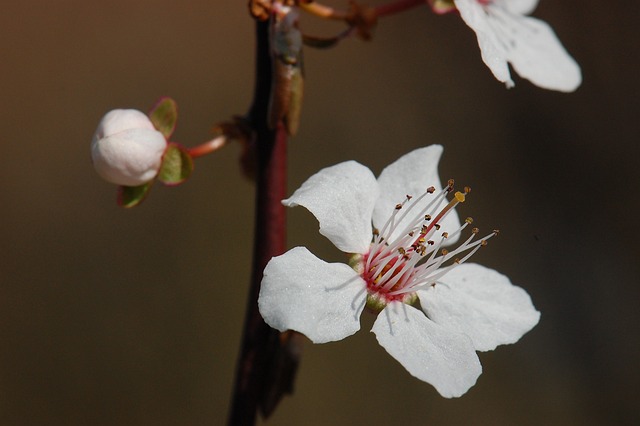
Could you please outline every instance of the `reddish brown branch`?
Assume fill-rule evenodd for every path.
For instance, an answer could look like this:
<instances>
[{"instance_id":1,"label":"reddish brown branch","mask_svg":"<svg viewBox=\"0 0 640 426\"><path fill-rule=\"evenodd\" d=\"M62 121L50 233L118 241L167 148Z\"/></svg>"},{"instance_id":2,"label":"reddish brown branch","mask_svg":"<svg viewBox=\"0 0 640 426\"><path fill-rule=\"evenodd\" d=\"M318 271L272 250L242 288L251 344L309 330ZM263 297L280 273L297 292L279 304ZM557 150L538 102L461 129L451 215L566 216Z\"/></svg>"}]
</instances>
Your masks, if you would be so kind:
<instances>
[{"instance_id":1,"label":"reddish brown branch","mask_svg":"<svg viewBox=\"0 0 640 426\"><path fill-rule=\"evenodd\" d=\"M269 129L267 123L269 99L271 88L271 61L269 53L268 22L257 22L256 81L253 104L247 118L254 131L254 146L256 157L256 200L254 254L251 280L248 297L241 349L237 365L235 382L228 425L254 425L258 409L267 417L285 392L291 392L297 363L297 351L291 349L291 334L282 334L266 325L259 313L257 301L264 268L272 257L282 254L286 247L286 215L281 200L286 198L287 134L282 122L274 129Z\"/></svg>"}]
</instances>

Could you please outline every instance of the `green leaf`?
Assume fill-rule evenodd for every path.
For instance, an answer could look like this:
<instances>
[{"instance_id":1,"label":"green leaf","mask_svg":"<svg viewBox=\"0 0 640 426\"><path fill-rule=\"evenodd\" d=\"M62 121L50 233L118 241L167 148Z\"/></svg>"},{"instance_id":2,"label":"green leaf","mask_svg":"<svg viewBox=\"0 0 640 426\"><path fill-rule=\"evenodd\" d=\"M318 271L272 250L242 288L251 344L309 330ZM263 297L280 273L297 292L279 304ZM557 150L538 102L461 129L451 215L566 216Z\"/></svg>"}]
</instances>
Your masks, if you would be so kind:
<instances>
[{"instance_id":1,"label":"green leaf","mask_svg":"<svg viewBox=\"0 0 640 426\"><path fill-rule=\"evenodd\" d=\"M119 186L118 189L117 204L122 207L126 208L130 208L135 206L141 203L146 197L152 185L153 181L137 186L132 187L128 186Z\"/></svg>"},{"instance_id":2,"label":"green leaf","mask_svg":"<svg viewBox=\"0 0 640 426\"><path fill-rule=\"evenodd\" d=\"M193 160L185 148L175 143L170 142L164 154L158 176L158 180L167 185L177 185L183 183L190 176L193 169Z\"/></svg>"},{"instance_id":3,"label":"green leaf","mask_svg":"<svg viewBox=\"0 0 640 426\"><path fill-rule=\"evenodd\" d=\"M177 121L177 104L171 97L163 97L158 100L149 113L149 116L155 128L159 131L169 140L175 129Z\"/></svg>"}]
</instances>

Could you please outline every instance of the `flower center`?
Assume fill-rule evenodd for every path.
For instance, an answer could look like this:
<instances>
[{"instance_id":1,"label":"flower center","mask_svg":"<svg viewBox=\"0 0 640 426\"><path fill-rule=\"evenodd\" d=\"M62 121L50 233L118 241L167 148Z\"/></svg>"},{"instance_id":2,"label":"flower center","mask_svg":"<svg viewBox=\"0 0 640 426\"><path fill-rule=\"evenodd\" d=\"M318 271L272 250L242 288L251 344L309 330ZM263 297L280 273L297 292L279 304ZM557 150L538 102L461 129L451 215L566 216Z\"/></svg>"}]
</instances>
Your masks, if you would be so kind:
<instances>
[{"instance_id":1,"label":"flower center","mask_svg":"<svg viewBox=\"0 0 640 426\"><path fill-rule=\"evenodd\" d=\"M453 192L453 180L450 180L446 188L436 195L434 186L429 188L418 198L407 195L405 200L396 206L393 212L381 230L374 229L372 242L368 253L363 256L358 265L361 275L367 285L367 306L374 311L379 311L394 300L410 304L416 301L416 291L431 286L451 269L467 260L482 246L486 245L486 240L499 233L494 231L483 239L473 241L478 233L478 228L473 228L469 237L451 252L441 247L450 239L458 235L473 221L468 217L459 228L451 232L443 231L441 224L443 220L460 203L465 201L465 196L471 191L467 186L463 192L455 192L453 197L443 208L439 207L447 200L447 194ZM460 253L469 251L461 258L457 257Z\"/></svg>"}]
</instances>

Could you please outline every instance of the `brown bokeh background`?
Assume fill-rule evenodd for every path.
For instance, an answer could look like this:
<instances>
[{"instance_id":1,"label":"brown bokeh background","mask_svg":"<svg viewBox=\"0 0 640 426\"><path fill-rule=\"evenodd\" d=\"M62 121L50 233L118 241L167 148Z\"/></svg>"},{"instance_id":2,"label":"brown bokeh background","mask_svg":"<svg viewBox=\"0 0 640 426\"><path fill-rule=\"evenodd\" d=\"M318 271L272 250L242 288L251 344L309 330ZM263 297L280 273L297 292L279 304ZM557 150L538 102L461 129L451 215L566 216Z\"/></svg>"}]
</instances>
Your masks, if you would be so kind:
<instances>
[{"instance_id":1,"label":"brown bokeh background","mask_svg":"<svg viewBox=\"0 0 640 426\"><path fill-rule=\"evenodd\" d=\"M0 120L2 127L0 286L0 425L213 425L225 423L249 274L253 216L253 187L237 170L238 145L198 161L193 179L179 188L156 187L141 207L126 211L115 206L115 188L98 179L89 160L89 143L97 122L107 110L123 106L145 110L162 94L176 98L181 112L175 140L191 146L206 139L213 124L248 108L253 84L253 24L246 14L245 1L7 1L0 16ZM382 21L371 44L352 39L329 51L306 50L306 96L300 133L290 144L290 190L322 167L353 158L379 172L385 165L411 149L433 143L445 144L440 173L474 189L470 201L460 208L461 216L473 216L481 229L500 228L503 234L475 259L506 274L530 293L543 319L520 343L480 355L485 371L476 386L460 399L444 400L431 387L411 377L378 346L370 330L372 317L364 315L362 332L339 343L306 346L294 396L286 399L269 423L277 425L426 425L631 424L639 419L637 403L640 353L638 192L640 143L638 64L640 8L634 1L605 2L593 0L566 2L543 1L534 15L551 23L567 48L583 67L584 83L574 95L543 91L516 77L516 89L506 90L482 64L473 33L455 16L437 17L424 8ZM306 245L320 257L339 261L340 253L318 234L316 221L303 209L290 211L289 246ZM342 27L304 19L305 28L326 35Z\"/></svg>"}]
</instances>

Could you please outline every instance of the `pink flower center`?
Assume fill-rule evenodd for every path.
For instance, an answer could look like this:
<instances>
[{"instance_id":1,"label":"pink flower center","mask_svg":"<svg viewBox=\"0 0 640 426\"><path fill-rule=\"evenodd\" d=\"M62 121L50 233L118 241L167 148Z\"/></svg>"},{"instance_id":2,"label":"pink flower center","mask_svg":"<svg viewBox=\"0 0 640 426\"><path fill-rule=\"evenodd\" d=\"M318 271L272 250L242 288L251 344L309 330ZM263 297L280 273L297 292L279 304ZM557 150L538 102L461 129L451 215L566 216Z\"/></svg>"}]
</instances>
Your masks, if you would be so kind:
<instances>
[{"instance_id":1,"label":"pink flower center","mask_svg":"<svg viewBox=\"0 0 640 426\"><path fill-rule=\"evenodd\" d=\"M442 208L440 207L453 190L452 179L446 188L435 196L435 188L431 187L415 200L409 194L403 203L397 205L389 219L381 230L375 230L372 243L369 252L363 256L360 266L361 274L367 285L368 297L368 307L374 310L379 310L392 301L411 303L416 299L415 291L432 285L452 268L464 262L482 246L486 245L486 240L497 234L496 230L483 239L473 241L479 230L474 227L468 239L451 251L440 248L446 241L456 236L472 223L472 218L467 218L461 227L451 233L441 229L441 221L460 203L465 201L465 195L471 191L467 187L463 192L456 192L451 200ZM460 259L456 255L470 251Z\"/></svg>"}]
</instances>

